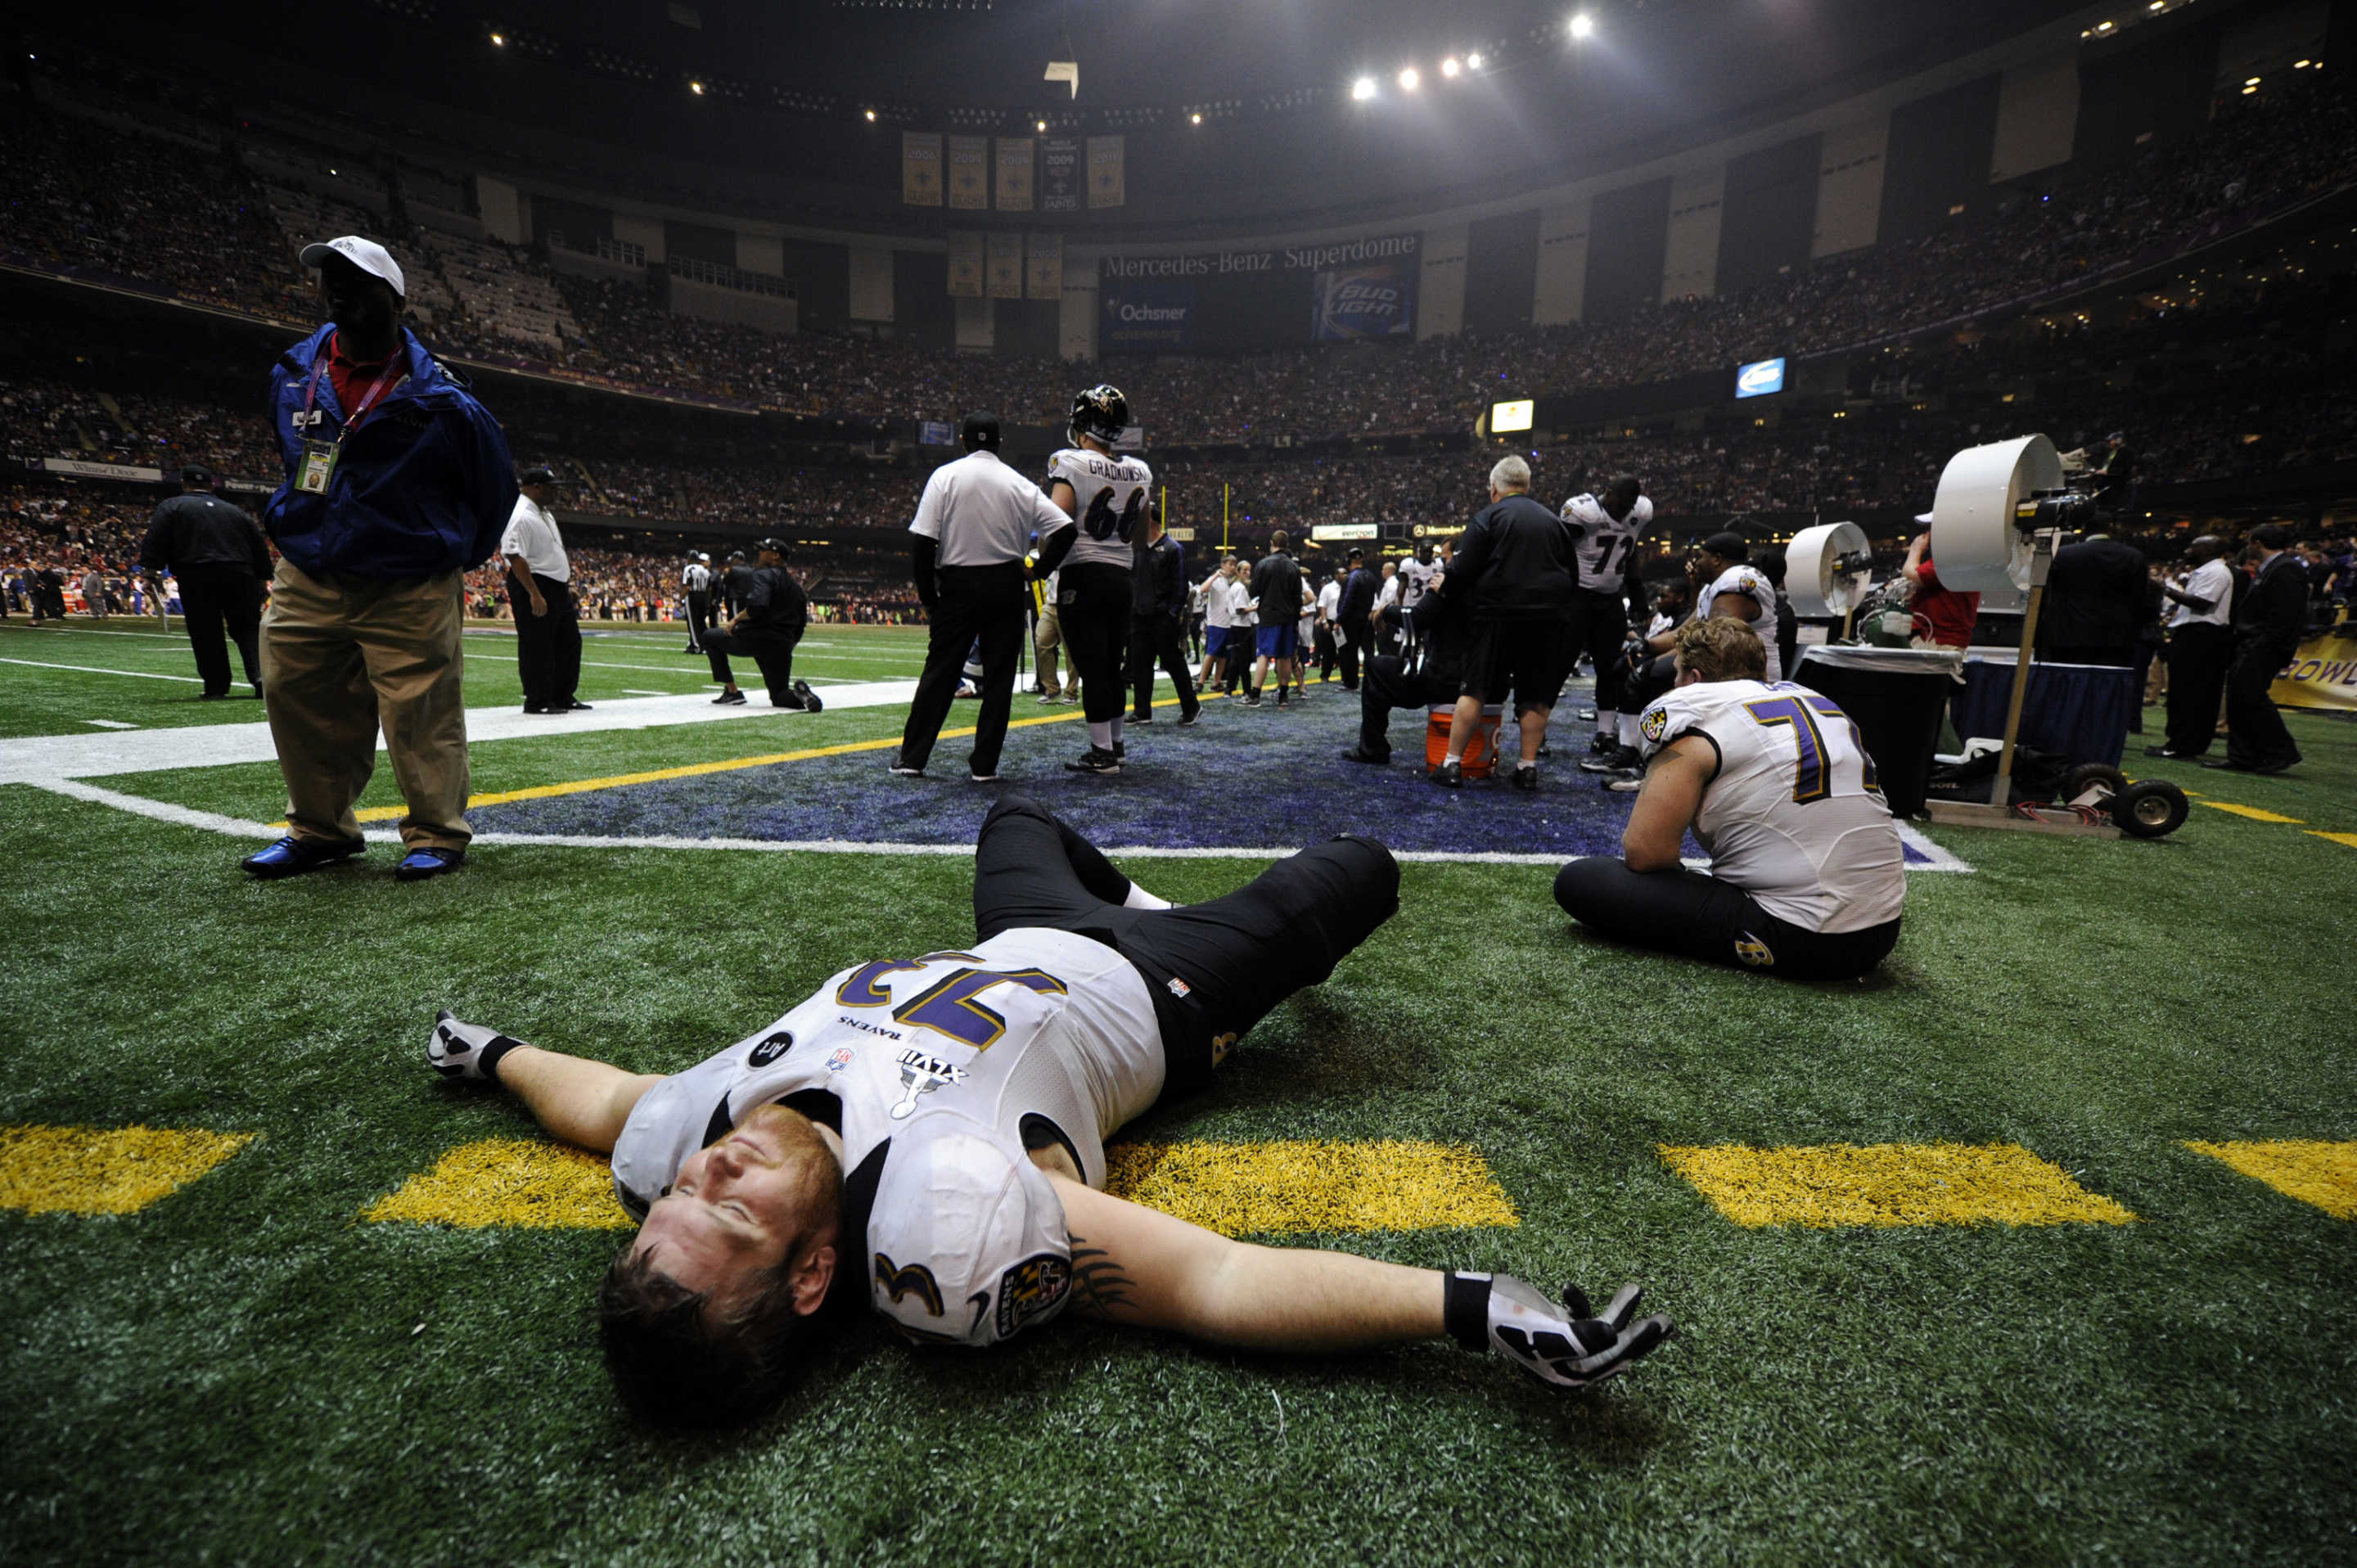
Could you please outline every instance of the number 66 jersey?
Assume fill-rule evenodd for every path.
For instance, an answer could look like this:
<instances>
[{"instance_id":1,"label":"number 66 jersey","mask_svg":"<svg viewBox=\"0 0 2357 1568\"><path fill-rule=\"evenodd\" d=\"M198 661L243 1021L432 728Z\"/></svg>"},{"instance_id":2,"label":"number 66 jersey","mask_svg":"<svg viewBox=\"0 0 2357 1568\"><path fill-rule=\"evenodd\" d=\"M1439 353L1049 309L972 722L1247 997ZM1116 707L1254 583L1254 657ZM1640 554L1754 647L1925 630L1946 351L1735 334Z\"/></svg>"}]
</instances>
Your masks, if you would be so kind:
<instances>
[{"instance_id":1,"label":"number 66 jersey","mask_svg":"<svg viewBox=\"0 0 2357 1568\"><path fill-rule=\"evenodd\" d=\"M1831 934L1864 929L1900 918L1905 888L1902 843L1855 725L1832 699L1795 683L1735 680L1677 687L1650 706L1640 719L1641 752L1647 760L1684 736L1700 735L1717 751L1718 770L1706 788L1692 833L1712 854L1711 875L1746 890L1770 915L1807 930Z\"/></svg>"},{"instance_id":2,"label":"number 66 jersey","mask_svg":"<svg viewBox=\"0 0 2357 1568\"><path fill-rule=\"evenodd\" d=\"M613 1151L617 1197L640 1219L688 1158L761 1105L787 1100L824 1122L830 1095L839 1109L845 1177L837 1273L865 1277L872 1305L912 1338L984 1346L1060 1312L1069 1292L1071 1247L1060 1199L1028 1151L1060 1146L1092 1187L1104 1183L1103 1136L1152 1104L1164 1084L1165 1060L1152 1002L1142 975L1114 948L1061 930L1023 928L969 949L847 968L770 1026L646 1092L631 1112Z\"/></svg>"},{"instance_id":3,"label":"number 66 jersey","mask_svg":"<svg viewBox=\"0 0 2357 1568\"><path fill-rule=\"evenodd\" d=\"M1057 481L1073 488L1078 532L1064 564L1112 564L1126 571L1132 567L1133 537L1143 525L1143 513L1151 501L1152 472L1146 462L1135 456L1114 456L1081 447L1068 447L1051 455L1048 488L1050 495Z\"/></svg>"}]
</instances>

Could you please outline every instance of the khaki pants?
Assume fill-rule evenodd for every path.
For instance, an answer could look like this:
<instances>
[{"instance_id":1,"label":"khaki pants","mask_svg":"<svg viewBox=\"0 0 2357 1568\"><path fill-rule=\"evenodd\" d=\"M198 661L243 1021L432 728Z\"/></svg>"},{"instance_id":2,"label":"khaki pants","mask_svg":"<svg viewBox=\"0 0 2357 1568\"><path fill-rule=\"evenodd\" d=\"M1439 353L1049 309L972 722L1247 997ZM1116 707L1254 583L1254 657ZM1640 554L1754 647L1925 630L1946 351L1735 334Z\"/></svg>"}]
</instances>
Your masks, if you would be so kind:
<instances>
[{"instance_id":1,"label":"khaki pants","mask_svg":"<svg viewBox=\"0 0 2357 1568\"><path fill-rule=\"evenodd\" d=\"M472 833L462 814L470 788L462 689L462 575L455 571L423 579L382 581L336 574L314 578L283 561L277 565L270 604L261 621L264 703L288 794L287 819L296 837L316 842L350 840L361 834L353 805L372 775L379 725L408 812L398 824L406 847L464 848Z\"/></svg>"},{"instance_id":2,"label":"khaki pants","mask_svg":"<svg viewBox=\"0 0 2357 1568\"><path fill-rule=\"evenodd\" d=\"M1058 608L1052 602L1039 612L1034 623L1034 646L1037 661L1037 681L1044 695L1053 696L1059 693L1057 650L1062 640Z\"/></svg>"}]
</instances>

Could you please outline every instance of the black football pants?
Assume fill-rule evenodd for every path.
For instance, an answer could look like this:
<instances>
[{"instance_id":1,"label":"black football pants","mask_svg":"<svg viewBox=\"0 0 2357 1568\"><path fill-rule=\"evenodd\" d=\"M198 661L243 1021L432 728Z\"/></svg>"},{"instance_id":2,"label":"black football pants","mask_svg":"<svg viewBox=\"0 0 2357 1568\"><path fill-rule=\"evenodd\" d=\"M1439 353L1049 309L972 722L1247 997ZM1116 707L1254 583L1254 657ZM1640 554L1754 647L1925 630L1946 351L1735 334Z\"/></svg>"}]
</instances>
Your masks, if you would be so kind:
<instances>
[{"instance_id":1,"label":"black football pants","mask_svg":"<svg viewBox=\"0 0 2357 1568\"><path fill-rule=\"evenodd\" d=\"M939 568L939 596L927 612L930 625L926 659L904 729L899 758L904 767L921 768L927 763L962 682L968 655L979 641L983 671L971 772L985 779L996 774L1008 725L1028 596L1019 562L994 565ZM1112 684L1117 688L1118 655Z\"/></svg>"},{"instance_id":2,"label":"black football pants","mask_svg":"<svg viewBox=\"0 0 2357 1568\"><path fill-rule=\"evenodd\" d=\"M231 672L223 635L237 645L249 684L259 684L258 630L261 613L262 585L250 571L231 563L191 565L178 571L184 622L206 693L225 696L231 685Z\"/></svg>"},{"instance_id":3,"label":"black football pants","mask_svg":"<svg viewBox=\"0 0 2357 1568\"><path fill-rule=\"evenodd\" d=\"M1380 655L1368 661L1361 689L1361 711L1359 748L1362 754L1387 757L1391 749L1386 733L1389 712L1400 708L1425 710L1437 703L1454 704L1462 684L1459 679L1419 671L1399 656Z\"/></svg>"},{"instance_id":4,"label":"black football pants","mask_svg":"<svg viewBox=\"0 0 2357 1568\"><path fill-rule=\"evenodd\" d=\"M1150 712L1155 662L1158 660L1164 671L1170 675L1183 716L1190 715L1200 707L1185 653L1179 642L1180 618L1161 613L1132 617L1128 650L1130 677L1134 689L1133 716L1143 717Z\"/></svg>"},{"instance_id":5,"label":"black football pants","mask_svg":"<svg viewBox=\"0 0 2357 1568\"><path fill-rule=\"evenodd\" d=\"M1121 671L1133 610L1132 570L1101 562L1064 566L1060 573L1060 626L1077 677L1082 683L1083 715L1090 724L1109 721L1122 715L1125 700Z\"/></svg>"},{"instance_id":6,"label":"black football pants","mask_svg":"<svg viewBox=\"0 0 2357 1568\"><path fill-rule=\"evenodd\" d=\"M734 653L750 657L759 670L772 706L799 709L804 705L791 685L792 654L800 639L760 635L758 631L732 632L720 627L704 632L701 642L714 679L726 685L736 684L729 656Z\"/></svg>"},{"instance_id":7,"label":"black football pants","mask_svg":"<svg viewBox=\"0 0 2357 1568\"><path fill-rule=\"evenodd\" d=\"M2230 627L2211 623L2190 623L2173 629L2166 651L2169 684L2167 695L2167 745L2170 750L2185 757L2199 757L2208 753L2214 737L2233 652L2233 634Z\"/></svg>"},{"instance_id":8,"label":"black football pants","mask_svg":"<svg viewBox=\"0 0 2357 1568\"><path fill-rule=\"evenodd\" d=\"M577 691L582 649L577 613L567 583L538 574L533 575L547 610L542 615L533 614L529 596L520 590L510 573L509 599L516 625L519 645L519 671L526 703L561 711L570 707Z\"/></svg>"},{"instance_id":9,"label":"black football pants","mask_svg":"<svg viewBox=\"0 0 2357 1568\"><path fill-rule=\"evenodd\" d=\"M1292 993L1318 984L1397 909L1399 872L1389 850L1373 839L1352 836L1332 839L1280 861L1243 887L1207 903L1156 911L1124 908L1133 885L1080 834L1027 797L1004 794L985 820L976 845L974 895L977 940L1026 926L1067 930L1114 947L1140 971L1154 1002L1167 1062L1165 1092L1202 1087L1235 1041Z\"/></svg>"},{"instance_id":10,"label":"black football pants","mask_svg":"<svg viewBox=\"0 0 2357 1568\"><path fill-rule=\"evenodd\" d=\"M2298 647L2249 639L2240 644L2226 679L2227 761L2244 768L2297 764L2303 757L2270 694L2277 672L2293 658Z\"/></svg>"},{"instance_id":11,"label":"black football pants","mask_svg":"<svg viewBox=\"0 0 2357 1568\"><path fill-rule=\"evenodd\" d=\"M1565 865L1554 885L1557 903L1572 917L1601 936L1630 944L1785 978L1807 981L1852 979L1866 974L1891 952L1900 933L1900 919L1860 930L1834 934L1812 932L1770 915L1743 888L1690 869L1639 874L1611 856L1590 856Z\"/></svg>"}]
</instances>

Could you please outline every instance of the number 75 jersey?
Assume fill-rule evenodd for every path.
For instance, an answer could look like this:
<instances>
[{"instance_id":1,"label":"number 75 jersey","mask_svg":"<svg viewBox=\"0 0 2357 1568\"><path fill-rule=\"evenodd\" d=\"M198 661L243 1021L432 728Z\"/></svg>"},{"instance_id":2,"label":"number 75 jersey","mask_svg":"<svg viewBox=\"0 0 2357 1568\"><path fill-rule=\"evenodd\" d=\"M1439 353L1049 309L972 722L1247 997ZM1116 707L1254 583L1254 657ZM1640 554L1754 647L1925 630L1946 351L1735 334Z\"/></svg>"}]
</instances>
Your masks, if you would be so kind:
<instances>
[{"instance_id":1,"label":"number 75 jersey","mask_svg":"<svg viewBox=\"0 0 2357 1568\"><path fill-rule=\"evenodd\" d=\"M1144 525L1144 513L1151 502L1152 474L1148 465L1136 456L1114 456L1074 446L1058 451L1050 458L1048 489L1051 498L1056 482L1071 485L1074 493L1078 534L1064 564L1104 564L1128 570L1132 564L1132 539Z\"/></svg>"},{"instance_id":2,"label":"number 75 jersey","mask_svg":"<svg viewBox=\"0 0 2357 1568\"><path fill-rule=\"evenodd\" d=\"M1144 977L1114 949L1062 930L1020 928L965 950L865 964L835 973L812 996L765 1028L648 1091L634 1108L614 1149L613 1176L621 1204L640 1219L689 1157L761 1106L790 1099L805 1110L830 1094L839 1107L845 1178L837 1269L865 1282L872 1306L913 1339L980 1345L1004 1339L1062 1309L1071 1282L1071 1245L1059 1197L1028 1152L1061 1147L1091 1187L1104 1184L1103 1138L1159 1095L1166 1071L1158 1027Z\"/></svg>"},{"instance_id":3,"label":"number 75 jersey","mask_svg":"<svg viewBox=\"0 0 2357 1568\"><path fill-rule=\"evenodd\" d=\"M1854 725L1831 698L1792 682L1737 680L1677 687L1650 706L1640 719L1640 748L1646 760L1686 735L1705 737L1717 751L1719 767L1705 790L1693 827L1694 835L1712 854L1711 875L1749 892L1770 914L1809 931L1835 933L1867 929L1900 917L1904 895L1903 849L1897 827L1877 785L1874 765Z\"/></svg>"}]
</instances>

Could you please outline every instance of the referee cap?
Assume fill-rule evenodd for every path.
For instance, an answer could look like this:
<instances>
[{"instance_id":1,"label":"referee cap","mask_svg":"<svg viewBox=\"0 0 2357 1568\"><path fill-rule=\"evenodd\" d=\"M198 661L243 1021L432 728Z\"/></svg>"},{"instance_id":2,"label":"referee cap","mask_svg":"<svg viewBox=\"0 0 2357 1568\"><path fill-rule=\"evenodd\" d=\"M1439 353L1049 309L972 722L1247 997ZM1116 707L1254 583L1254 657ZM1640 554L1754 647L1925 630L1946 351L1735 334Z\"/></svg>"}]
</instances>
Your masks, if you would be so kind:
<instances>
[{"instance_id":1,"label":"referee cap","mask_svg":"<svg viewBox=\"0 0 2357 1568\"><path fill-rule=\"evenodd\" d=\"M215 481L215 477L211 471L201 464L188 464L180 470L179 478L184 487L211 487Z\"/></svg>"},{"instance_id":2,"label":"referee cap","mask_svg":"<svg viewBox=\"0 0 2357 1568\"><path fill-rule=\"evenodd\" d=\"M518 476L518 484L522 486L554 485L562 482L550 466L544 463L532 466L521 471Z\"/></svg>"},{"instance_id":3,"label":"referee cap","mask_svg":"<svg viewBox=\"0 0 2357 1568\"><path fill-rule=\"evenodd\" d=\"M962 423L961 435L963 446L970 452L980 449L997 451L1001 446L1002 435L1000 419L995 413L983 411L966 413Z\"/></svg>"}]
</instances>

